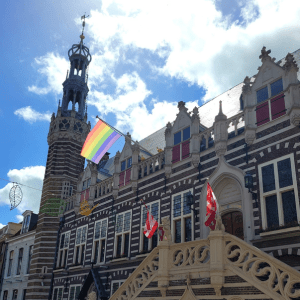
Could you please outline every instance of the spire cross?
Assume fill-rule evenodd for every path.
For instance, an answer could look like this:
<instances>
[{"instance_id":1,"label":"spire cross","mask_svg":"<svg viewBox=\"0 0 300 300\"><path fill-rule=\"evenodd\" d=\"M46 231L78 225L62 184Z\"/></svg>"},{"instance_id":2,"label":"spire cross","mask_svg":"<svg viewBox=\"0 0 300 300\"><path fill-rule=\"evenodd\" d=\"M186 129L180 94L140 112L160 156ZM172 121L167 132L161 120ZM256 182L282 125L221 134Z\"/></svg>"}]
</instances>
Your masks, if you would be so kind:
<instances>
[{"instance_id":1,"label":"spire cross","mask_svg":"<svg viewBox=\"0 0 300 300\"><path fill-rule=\"evenodd\" d=\"M81 17L81 20L83 20L82 25L83 26L82 31L82 37L83 35L85 24L85 19L89 17L89 15L87 16L85 15L86 13Z\"/></svg>"}]
</instances>

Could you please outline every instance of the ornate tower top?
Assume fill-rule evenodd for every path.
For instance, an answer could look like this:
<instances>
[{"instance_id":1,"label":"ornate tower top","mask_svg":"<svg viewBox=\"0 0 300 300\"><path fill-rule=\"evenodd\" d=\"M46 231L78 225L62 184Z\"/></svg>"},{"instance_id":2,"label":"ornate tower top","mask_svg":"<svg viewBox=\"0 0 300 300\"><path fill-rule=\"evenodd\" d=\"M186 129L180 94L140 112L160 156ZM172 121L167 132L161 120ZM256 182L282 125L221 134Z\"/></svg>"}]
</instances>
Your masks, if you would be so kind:
<instances>
[{"instance_id":1,"label":"ornate tower top","mask_svg":"<svg viewBox=\"0 0 300 300\"><path fill-rule=\"evenodd\" d=\"M86 102L87 95L89 90L87 85L88 81L88 66L92 59L89 48L84 45L83 41L85 37L83 33L84 33L85 21L86 17L85 15L80 18L83 20L82 25L82 33L80 36L80 42L77 44L73 44L71 48L69 49L68 54L70 62L70 72L67 72L67 77L63 84L63 93L62 106L59 105L58 110L58 116L69 117L74 117L82 121L87 121ZM76 104L78 104L78 108L76 108ZM69 106L70 101L72 105Z\"/></svg>"}]
</instances>

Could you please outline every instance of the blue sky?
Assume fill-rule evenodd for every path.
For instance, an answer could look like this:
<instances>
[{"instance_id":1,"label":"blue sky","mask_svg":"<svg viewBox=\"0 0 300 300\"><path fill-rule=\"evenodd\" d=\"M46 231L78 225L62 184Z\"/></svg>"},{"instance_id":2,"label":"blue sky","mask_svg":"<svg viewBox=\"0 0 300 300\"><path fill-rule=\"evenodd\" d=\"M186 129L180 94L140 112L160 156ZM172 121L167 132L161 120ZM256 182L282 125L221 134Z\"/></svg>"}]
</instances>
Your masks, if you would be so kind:
<instances>
[{"instance_id":1,"label":"blue sky","mask_svg":"<svg viewBox=\"0 0 300 300\"><path fill-rule=\"evenodd\" d=\"M67 52L71 45L78 42L81 31L80 16L85 13L91 16L86 20L85 43L90 49L92 56L89 73L88 117L94 127L97 114L124 133L130 132L134 140L140 140L175 119L178 101L184 100L189 110L204 103L243 81L245 77L254 75L261 63L258 57L263 46L272 50L272 56L279 60L300 47L300 31L299 27L300 3L291 0L237 1L218 0L190 0L182 1L160 0L144 1L138 0L56 1L6 1L1 12L1 52L0 85L1 159L0 178L21 183L36 188L36 190L22 186L23 200L17 208L10 211L9 194L12 184L0 179L0 227L10 222L22 221L21 214L27 209L38 212L48 147L47 136L51 114L57 111L58 102L62 94L62 84L69 66ZM112 155L123 147L123 138L119 140L111 150Z\"/></svg>"}]
</instances>

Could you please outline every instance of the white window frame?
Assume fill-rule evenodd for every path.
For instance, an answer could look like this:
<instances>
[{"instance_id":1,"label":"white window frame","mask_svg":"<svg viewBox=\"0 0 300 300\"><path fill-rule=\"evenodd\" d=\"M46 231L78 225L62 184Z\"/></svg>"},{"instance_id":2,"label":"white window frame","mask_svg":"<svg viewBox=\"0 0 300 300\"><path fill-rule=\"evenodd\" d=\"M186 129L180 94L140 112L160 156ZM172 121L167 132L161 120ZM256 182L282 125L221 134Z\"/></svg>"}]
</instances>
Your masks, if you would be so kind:
<instances>
[{"instance_id":1,"label":"white window frame","mask_svg":"<svg viewBox=\"0 0 300 300\"><path fill-rule=\"evenodd\" d=\"M93 242L92 256L92 260L94 260L95 255L96 247L96 242L99 242L98 257L96 262L94 261L94 264L103 264L105 263L106 255L107 241L108 223L108 218L106 218L95 222L93 237L94 237ZM104 258L103 262L100 262L101 252L101 241L105 240ZM99 228L100 232L99 238L96 239L95 236L97 223L101 223L100 230ZM101 235L102 227L104 222L106 222L106 230L105 237L101 237Z\"/></svg>"},{"instance_id":2,"label":"white window frame","mask_svg":"<svg viewBox=\"0 0 300 300\"><path fill-rule=\"evenodd\" d=\"M114 257L116 257L117 253L117 237L121 235L122 235L122 240L121 253L121 257L124 252L125 242L125 238L124 238L126 234L129 234L129 238L128 255L130 256L131 235L132 218L132 209L116 214L116 220L115 224L116 228L115 233L114 254ZM129 230L125 231L124 230L125 214L127 213L130 212L130 221ZM123 215L123 219L122 232L117 232L118 220L117 222L118 218L119 215Z\"/></svg>"},{"instance_id":3,"label":"white window frame","mask_svg":"<svg viewBox=\"0 0 300 300\"><path fill-rule=\"evenodd\" d=\"M75 295L76 297L76 288L79 287L81 291L81 289L82 285L80 284L76 284L74 285L70 285L69 289L68 298L66 299L71 300L76 300ZM71 288L74 287L74 297L75 298L71 299Z\"/></svg>"},{"instance_id":4,"label":"white window frame","mask_svg":"<svg viewBox=\"0 0 300 300\"><path fill-rule=\"evenodd\" d=\"M172 240L175 244L175 221L181 220L181 243L185 242L185 231L184 233L185 227L184 220L189 217L191 217L191 226L192 224L191 233L191 241L195 240L194 239L194 215L193 211L194 207L194 204L191 205L191 213L184 215L183 214L183 206L184 194L190 192L193 196L193 188L191 188L186 190L172 195L171 208L171 224ZM174 218L174 198L179 195L181 196L181 215L177 217Z\"/></svg>"},{"instance_id":5,"label":"white window frame","mask_svg":"<svg viewBox=\"0 0 300 300\"><path fill-rule=\"evenodd\" d=\"M114 283L118 283L119 285L118 289L119 289L121 285L126 281L124 280L113 280L112 282L111 280L111 285L110 294L111 292L110 298L113 294L113 285Z\"/></svg>"},{"instance_id":6,"label":"white window frame","mask_svg":"<svg viewBox=\"0 0 300 300\"><path fill-rule=\"evenodd\" d=\"M84 251L83 264L84 266L86 251L86 245L88 229L88 225L85 225L78 228L77 227L75 238L74 254L73 263L74 265L76 262L76 258L77 248L80 247L79 254L79 260L78 265L81 265L81 260L83 245L84 247ZM80 241L77 245L76 243L77 239L77 235L80 228L81 229L80 240ZM82 233L84 228L86 228L85 239L86 240L82 241Z\"/></svg>"},{"instance_id":7,"label":"white window frame","mask_svg":"<svg viewBox=\"0 0 300 300\"><path fill-rule=\"evenodd\" d=\"M16 277L21 275L22 267L22 265L24 261L24 253L25 255L24 247L20 247L18 250L18 253L16 267L16 271L15 275ZM20 258L20 251L22 248L22 255Z\"/></svg>"},{"instance_id":8,"label":"white window frame","mask_svg":"<svg viewBox=\"0 0 300 300\"><path fill-rule=\"evenodd\" d=\"M140 252L144 251L143 250L143 247L144 239L147 238L144 234L145 227L145 223L143 223L143 212L144 206L142 203L141 210L141 224L140 229L141 227L140 234ZM160 200L156 200L146 204L151 214L152 212L152 205L158 203L158 219L156 220L160 225ZM152 250L152 238L150 238L148 242L148 251ZM159 241L159 234L157 234L157 238ZM158 246L158 243L157 244Z\"/></svg>"},{"instance_id":9,"label":"white window frame","mask_svg":"<svg viewBox=\"0 0 300 300\"><path fill-rule=\"evenodd\" d=\"M59 250L57 262L57 268L60 268L61 266L59 263L62 255L62 265L66 254L66 265L64 266L66 269L68 256L68 252L70 241L71 231L68 231L63 233L60 236L59 246ZM63 235L65 235L65 237L64 244L62 248L60 248L61 244L61 240ZM65 238L68 237L68 239Z\"/></svg>"},{"instance_id":10,"label":"white window frame","mask_svg":"<svg viewBox=\"0 0 300 300\"><path fill-rule=\"evenodd\" d=\"M56 288L59 292L59 289L62 289L62 296L61 300L63 300L64 296L63 298L64 292L64 287L62 286L55 286L53 289L53 291L52 300L57 300L54 298L55 290Z\"/></svg>"},{"instance_id":11,"label":"white window frame","mask_svg":"<svg viewBox=\"0 0 300 300\"><path fill-rule=\"evenodd\" d=\"M14 262L15 251L13 250L9 250L11 251L7 251L8 258L7 261L7 265L6 278L8 278L12 277L12 274ZM12 258L10 258L11 256L11 252L12 254ZM8 270L9 272L10 270L9 274L10 273L8 276ZM11 264L10 266L10 262L11 260Z\"/></svg>"},{"instance_id":12,"label":"white window frame","mask_svg":"<svg viewBox=\"0 0 300 300\"><path fill-rule=\"evenodd\" d=\"M173 134L173 147L178 146L176 145L180 145L180 161L184 160L182 158L182 144L185 142L189 141L191 138L191 125L189 125L184 128L178 131ZM183 140L183 131L188 128L189 126L190 128L190 137L184 141ZM178 133L179 132L181 132L181 141L180 143L175 145L174 142L174 135Z\"/></svg>"},{"instance_id":13,"label":"white window frame","mask_svg":"<svg viewBox=\"0 0 300 300\"><path fill-rule=\"evenodd\" d=\"M261 86L257 89L256 89L255 93L256 99L256 104L257 106L263 103L268 102L269 114L270 121L272 121L273 120L271 110L271 103L270 101L275 97L284 92L284 88L283 91L275 95L271 96L271 84L279 80L280 79L282 79L282 84L283 82L283 77L281 77L271 81L268 83ZM266 87L267 85L268 93L268 97L267 99L263 101L258 103L257 100L257 91L258 91ZM277 117L276 119L278 119Z\"/></svg>"},{"instance_id":14,"label":"white window frame","mask_svg":"<svg viewBox=\"0 0 300 300\"><path fill-rule=\"evenodd\" d=\"M295 168L294 154L292 153L264 163L258 166L259 179L260 193L260 199L261 199L260 203L262 215L262 228L265 229L267 228L267 224L266 205L265 198L272 195L276 194L277 198L278 216L279 222L279 226L284 226L284 217L283 212L282 199L281 194L287 191L294 190L295 200L296 204L297 216L298 224L300 220L300 212L299 201L297 201L298 197L297 180ZM292 176L293 180L293 185L287 186L289 187L279 188L279 183L277 163L280 161L287 159L290 158ZM262 168L271 164L275 165L274 166L275 186L275 190L264 193L263 190L262 172Z\"/></svg>"},{"instance_id":15,"label":"white window frame","mask_svg":"<svg viewBox=\"0 0 300 300\"><path fill-rule=\"evenodd\" d=\"M26 233L29 231L30 224L31 218L31 214L27 214L24 216L21 232L21 234ZM28 223L27 221L28 219Z\"/></svg>"}]
</instances>

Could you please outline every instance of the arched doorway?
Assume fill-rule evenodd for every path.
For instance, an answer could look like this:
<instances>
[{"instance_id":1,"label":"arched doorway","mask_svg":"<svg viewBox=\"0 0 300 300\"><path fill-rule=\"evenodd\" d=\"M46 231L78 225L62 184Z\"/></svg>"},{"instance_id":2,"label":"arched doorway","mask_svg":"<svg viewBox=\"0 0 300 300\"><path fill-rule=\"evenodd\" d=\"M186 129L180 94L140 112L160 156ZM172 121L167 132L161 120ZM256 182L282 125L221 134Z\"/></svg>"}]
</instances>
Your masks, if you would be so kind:
<instances>
[{"instance_id":1,"label":"arched doorway","mask_svg":"<svg viewBox=\"0 0 300 300\"><path fill-rule=\"evenodd\" d=\"M238 211L231 211L233 212L224 213L226 214L222 215L222 221L225 227L225 231L241 239L244 239L243 221L243 217L242 212Z\"/></svg>"}]
</instances>

